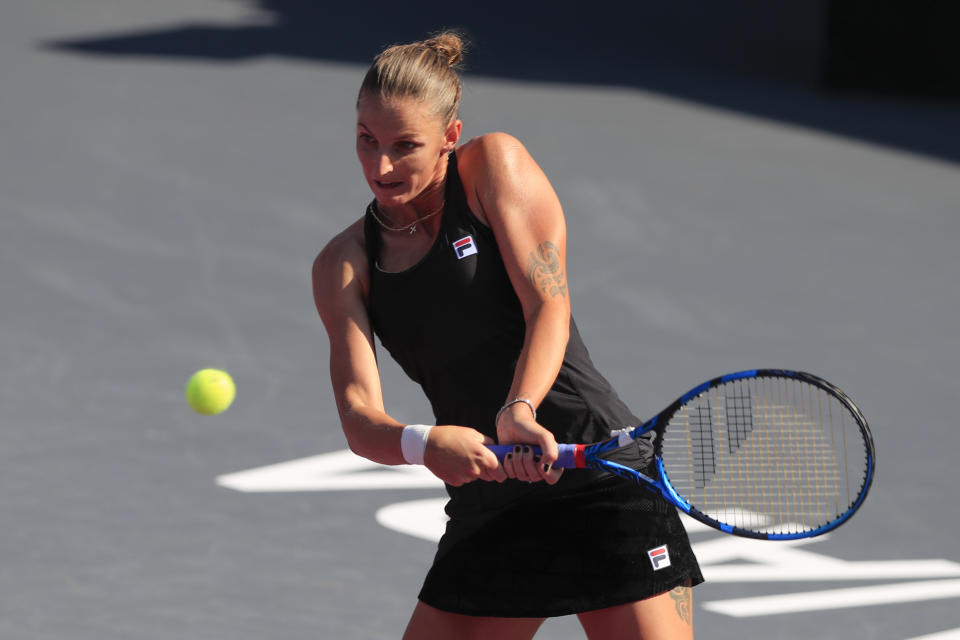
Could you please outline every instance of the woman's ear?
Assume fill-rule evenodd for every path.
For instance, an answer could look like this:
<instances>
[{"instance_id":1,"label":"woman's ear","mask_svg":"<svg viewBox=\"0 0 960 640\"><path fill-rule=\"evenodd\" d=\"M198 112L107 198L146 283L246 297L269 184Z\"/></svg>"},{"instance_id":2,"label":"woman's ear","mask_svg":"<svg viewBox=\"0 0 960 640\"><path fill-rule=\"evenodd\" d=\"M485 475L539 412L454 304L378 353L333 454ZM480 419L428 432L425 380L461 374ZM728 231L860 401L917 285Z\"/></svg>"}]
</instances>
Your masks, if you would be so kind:
<instances>
[{"instance_id":1,"label":"woman's ear","mask_svg":"<svg viewBox=\"0 0 960 640\"><path fill-rule=\"evenodd\" d=\"M444 144L442 150L444 154L451 152L455 149L460 138L462 130L462 120L456 119L450 122L447 127L444 134Z\"/></svg>"}]
</instances>

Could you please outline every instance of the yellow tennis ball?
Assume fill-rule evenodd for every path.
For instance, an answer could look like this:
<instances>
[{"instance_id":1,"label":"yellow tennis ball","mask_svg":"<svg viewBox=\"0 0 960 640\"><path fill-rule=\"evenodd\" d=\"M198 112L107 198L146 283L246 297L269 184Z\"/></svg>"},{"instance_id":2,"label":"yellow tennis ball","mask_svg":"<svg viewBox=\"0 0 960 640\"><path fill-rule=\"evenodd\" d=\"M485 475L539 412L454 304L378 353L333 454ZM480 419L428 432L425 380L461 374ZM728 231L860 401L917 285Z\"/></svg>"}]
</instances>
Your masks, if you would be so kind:
<instances>
[{"instance_id":1,"label":"yellow tennis ball","mask_svg":"<svg viewBox=\"0 0 960 640\"><path fill-rule=\"evenodd\" d=\"M236 391L234 381L227 372L215 369L204 369L192 374L186 386L186 401L193 410L203 415L212 415L221 413L229 407L234 399Z\"/></svg>"}]
</instances>

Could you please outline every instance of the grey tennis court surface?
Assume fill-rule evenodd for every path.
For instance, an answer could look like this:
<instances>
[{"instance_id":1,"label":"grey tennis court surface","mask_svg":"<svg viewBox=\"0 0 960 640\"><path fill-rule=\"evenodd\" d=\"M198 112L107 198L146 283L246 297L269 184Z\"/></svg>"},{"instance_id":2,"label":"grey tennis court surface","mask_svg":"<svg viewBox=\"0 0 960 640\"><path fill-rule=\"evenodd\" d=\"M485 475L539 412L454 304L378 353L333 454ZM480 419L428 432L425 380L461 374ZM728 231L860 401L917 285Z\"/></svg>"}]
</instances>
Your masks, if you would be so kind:
<instances>
[{"instance_id":1,"label":"grey tennis court surface","mask_svg":"<svg viewBox=\"0 0 960 640\"><path fill-rule=\"evenodd\" d=\"M356 61L266 47L274 14L223 1L5 0L0 10L0 496L0 637L14 640L398 638L432 554L443 489L415 471L373 469L346 456L328 383L326 338L312 305L308 270L319 247L361 213L368 195L352 150L353 100L364 66ZM691 532L709 581L694 594L699 638L960 638L956 404L960 355L960 121L955 104L819 93L800 85L740 77L678 76L670 82L590 84L468 74L463 114L467 137L500 128L521 137L551 177L564 204L569 226L569 271L574 311L594 358L639 415L651 415L697 382L730 371L761 366L805 369L831 380L852 395L872 424L879 452L877 480L862 512L829 538L802 545L745 542L698 529ZM182 387L193 370L213 366L230 370L239 388L236 404L221 416L201 418L185 407ZM396 417L429 421L428 405L391 363L383 360L387 403ZM582 638L574 618L548 621L541 637Z\"/></svg>"}]
</instances>

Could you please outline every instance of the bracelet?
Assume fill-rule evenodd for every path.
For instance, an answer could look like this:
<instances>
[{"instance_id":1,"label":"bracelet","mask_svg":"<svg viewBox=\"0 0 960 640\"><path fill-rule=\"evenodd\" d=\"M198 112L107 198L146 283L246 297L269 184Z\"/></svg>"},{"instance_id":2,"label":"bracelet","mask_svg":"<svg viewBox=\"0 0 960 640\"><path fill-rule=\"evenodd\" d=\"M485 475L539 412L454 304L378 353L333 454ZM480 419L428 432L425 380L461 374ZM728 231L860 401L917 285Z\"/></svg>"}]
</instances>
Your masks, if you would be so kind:
<instances>
[{"instance_id":1,"label":"bracelet","mask_svg":"<svg viewBox=\"0 0 960 640\"><path fill-rule=\"evenodd\" d=\"M411 424L403 427L401 437L401 450L404 460L409 464L424 464L424 458L429 432L433 427L428 425L418 424Z\"/></svg>"},{"instance_id":2,"label":"bracelet","mask_svg":"<svg viewBox=\"0 0 960 640\"><path fill-rule=\"evenodd\" d=\"M533 415L534 422L536 421L537 413L533 404L529 399L518 397L503 405L496 414L495 421L495 428L499 421L501 415L511 406L518 403L524 403L529 407Z\"/></svg>"}]
</instances>

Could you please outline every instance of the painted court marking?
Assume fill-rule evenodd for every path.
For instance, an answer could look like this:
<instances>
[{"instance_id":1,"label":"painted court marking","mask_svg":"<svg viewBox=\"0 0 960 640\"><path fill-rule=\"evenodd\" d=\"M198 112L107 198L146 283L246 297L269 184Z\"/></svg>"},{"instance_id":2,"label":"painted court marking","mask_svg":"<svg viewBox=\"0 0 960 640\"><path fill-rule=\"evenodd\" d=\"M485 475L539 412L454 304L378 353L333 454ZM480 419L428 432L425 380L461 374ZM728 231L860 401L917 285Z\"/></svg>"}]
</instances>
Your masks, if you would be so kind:
<instances>
[{"instance_id":1,"label":"painted court marking","mask_svg":"<svg viewBox=\"0 0 960 640\"><path fill-rule=\"evenodd\" d=\"M913 637L907 640L960 640L960 628L959 628L926 635Z\"/></svg>"},{"instance_id":2,"label":"painted court marking","mask_svg":"<svg viewBox=\"0 0 960 640\"><path fill-rule=\"evenodd\" d=\"M347 450L343 450L223 475L216 478L217 485L243 492L275 492L402 489L419 488L442 488L442 483L422 465L383 466L360 457Z\"/></svg>"},{"instance_id":3,"label":"painted court marking","mask_svg":"<svg viewBox=\"0 0 960 640\"><path fill-rule=\"evenodd\" d=\"M849 561L817 553L805 548L829 537L772 543L719 534L715 537L692 543L706 580L716 583L769 583L880 580L899 580L893 583L850 588L829 589L702 602L703 609L731 617L744 618L955 598L960 596L960 563L945 559ZM421 465L382 466L343 450L223 475L216 478L217 485L244 492L379 490L421 488L442 489L442 483ZM442 536L447 518L443 510L447 497L437 497L390 504L378 510L374 516L380 525L403 534L435 542ZM908 639L913 640L960 640L959 628ZM690 533L718 532L682 514L685 527Z\"/></svg>"},{"instance_id":4,"label":"painted court marking","mask_svg":"<svg viewBox=\"0 0 960 640\"><path fill-rule=\"evenodd\" d=\"M906 582L857 588L837 589L715 601L704 603L703 607L710 611L734 617L752 617L813 611L822 611L867 606L947 599L960 596L960 580L935 580L931 581Z\"/></svg>"}]
</instances>

